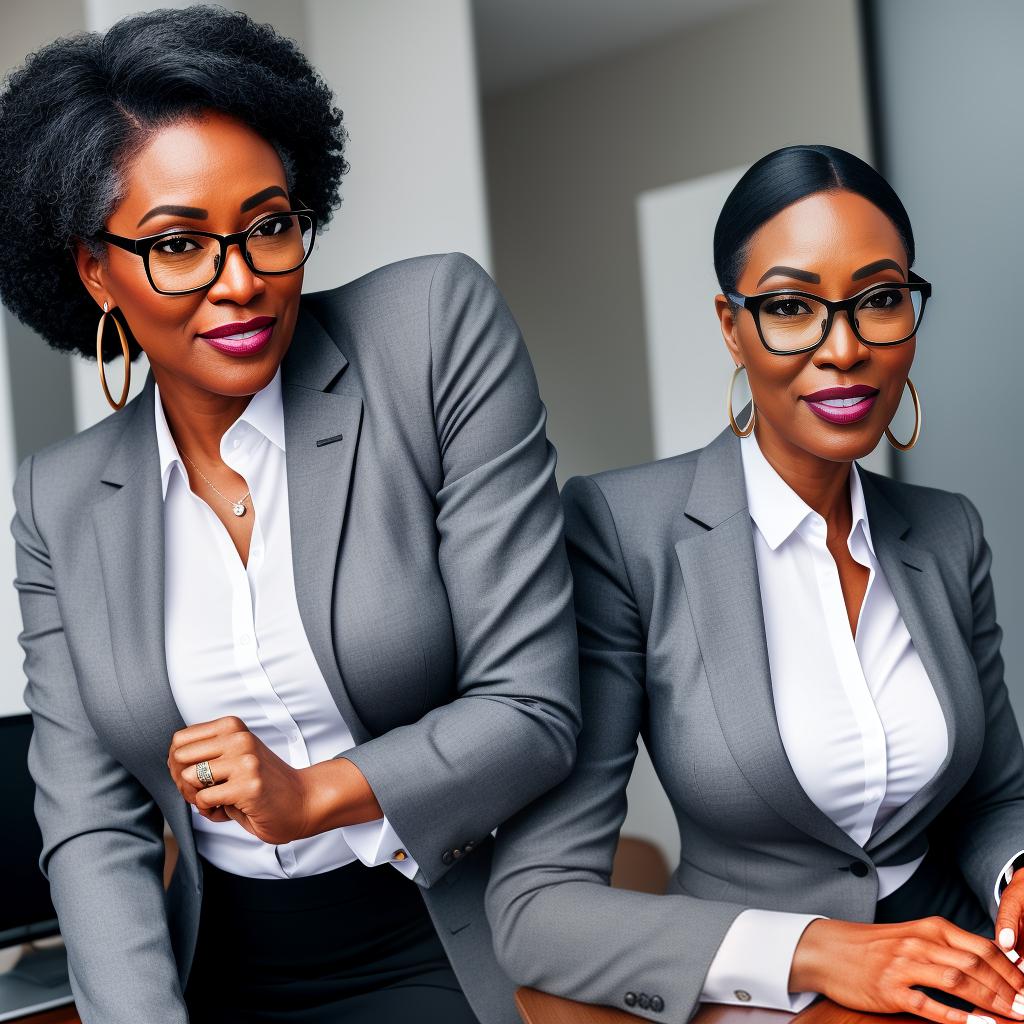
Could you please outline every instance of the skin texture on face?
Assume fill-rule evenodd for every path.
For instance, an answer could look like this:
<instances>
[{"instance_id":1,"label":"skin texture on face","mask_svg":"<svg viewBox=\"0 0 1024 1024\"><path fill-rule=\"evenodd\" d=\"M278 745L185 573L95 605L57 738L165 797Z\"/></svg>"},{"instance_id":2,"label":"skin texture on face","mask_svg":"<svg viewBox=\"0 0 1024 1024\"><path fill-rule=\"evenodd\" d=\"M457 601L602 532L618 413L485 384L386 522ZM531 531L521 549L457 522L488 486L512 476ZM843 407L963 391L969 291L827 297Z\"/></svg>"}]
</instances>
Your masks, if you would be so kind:
<instances>
[{"instance_id":1,"label":"skin texture on face","mask_svg":"<svg viewBox=\"0 0 1024 1024\"><path fill-rule=\"evenodd\" d=\"M873 451L899 405L915 351L915 339L889 347L867 346L856 337L845 314L837 314L825 342L813 352L793 355L776 355L762 346L751 312L740 309L734 317L723 294L715 299L724 339L735 364L744 365L757 412L756 437L766 456L786 478L846 477L850 462ZM841 191L816 193L791 205L762 225L749 242L746 262L736 286L743 295L791 287L835 300L851 296L878 282L907 280L907 255L895 226L878 207L854 192ZM827 387L863 384L880 389L871 413L857 422L839 425L826 422L814 414L802 397ZM892 260L900 269L887 266L855 279L856 271L882 260ZM816 274L820 280L813 283L777 268L785 267Z\"/></svg>"},{"instance_id":2,"label":"skin texture on face","mask_svg":"<svg viewBox=\"0 0 1024 1024\"><path fill-rule=\"evenodd\" d=\"M219 439L256 393L271 380L290 344L298 311L303 275L302 268L290 274L260 276L248 267L238 246L228 247L222 272L214 284L205 290L178 296L159 294L150 286L141 257L109 244L106 267L79 245L76 255L79 274L101 310L104 299L119 308L150 362L175 440L205 469L219 459ZM226 233L245 229L264 214L291 209L284 168L272 145L242 122L212 110L200 118L188 118L159 129L125 169L126 194L105 225L113 233L134 239L172 229L195 229ZM276 317L271 340L263 350L248 356L229 355L214 348L198 335L229 323L248 321L257 316ZM167 205L193 208L191 216L164 211L147 217L153 209ZM245 201L276 186L274 193L242 211Z\"/></svg>"},{"instance_id":3,"label":"skin texture on face","mask_svg":"<svg viewBox=\"0 0 1024 1024\"><path fill-rule=\"evenodd\" d=\"M837 562L853 628L856 622L868 571L851 559L846 542L853 521L848 487L851 462L873 451L900 403L915 352L916 338L888 347L866 346L856 337L844 312L836 314L825 342L811 353L778 355L763 346L750 310L741 309L734 315L724 294L714 299L725 343L735 364L745 366L756 411L755 436L766 458L795 492L826 519L829 548ZM746 261L736 287L742 295L791 288L834 300L848 298L875 283L907 281L907 254L894 224L878 207L858 194L844 190L814 194L790 205L762 225L748 243ZM860 384L879 389L874 405L865 418L846 424L827 423L812 411L803 397L832 386L846 387ZM883 261L892 261L865 274L862 269Z\"/></svg>"}]
</instances>

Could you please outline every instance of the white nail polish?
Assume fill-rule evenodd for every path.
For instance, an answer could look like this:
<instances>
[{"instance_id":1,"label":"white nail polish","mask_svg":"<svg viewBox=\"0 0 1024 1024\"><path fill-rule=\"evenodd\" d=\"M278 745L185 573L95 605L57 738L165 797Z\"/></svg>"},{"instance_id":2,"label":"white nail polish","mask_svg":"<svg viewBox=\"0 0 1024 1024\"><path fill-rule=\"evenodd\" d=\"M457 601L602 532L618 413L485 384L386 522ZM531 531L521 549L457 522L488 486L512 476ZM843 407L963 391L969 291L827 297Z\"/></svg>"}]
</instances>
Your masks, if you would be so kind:
<instances>
[{"instance_id":1,"label":"white nail polish","mask_svg":"<svg viewBox=\"0 0 1024 1024\"><path fill-rule=\"evenodd\" d=\"M1014 996L1012 1007L1015 1013L1024 1015L1024 995L1018 994Z\"/></svg>"},{"instance_id":2,"label":"white nail polish","mask_svg":"<svg viewBox=\"0 0 1024 1024\"><path fill-rule=\"evenodd\" d=\"M996 1024L994 1018L988 1016L976 1014L968 1014L967 1019L967 1024Z\"/></svg>"},{"instance_id":3,"label":"white nail polish","mask_svg":"<svg viewBox=\"0 0 1024 1024\"><path fill-rule=\"evenodd\" d=\"M1003 928L999 934L999 944L1006 949L1012 948L1015 944L1015 935L1013 929L1009 928Z\"/></svg>"},{"instance_id":4,"label":"white nail polish","mask_svg":"<svg viewBox=\"0 0 1024 1024\"><path fill-rule=\"evenodd\" d=\"M1020 956L1015 949L1009 949L1007 950L1003 950L1005 955L1010 961L1012 963L1016 964L1020 958Z\"/></svg>"}]
</instances>

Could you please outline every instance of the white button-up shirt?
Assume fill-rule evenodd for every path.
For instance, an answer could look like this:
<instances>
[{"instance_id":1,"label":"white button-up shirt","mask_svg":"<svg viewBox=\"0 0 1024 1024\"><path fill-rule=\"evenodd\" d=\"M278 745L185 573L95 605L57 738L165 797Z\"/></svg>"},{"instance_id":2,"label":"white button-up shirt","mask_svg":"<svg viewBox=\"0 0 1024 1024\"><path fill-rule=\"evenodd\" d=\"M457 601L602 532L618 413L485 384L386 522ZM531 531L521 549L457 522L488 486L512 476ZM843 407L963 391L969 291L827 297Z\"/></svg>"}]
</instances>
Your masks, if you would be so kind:
<instances>
[{"instance_id":1,"label":"white button-up shirt","mask_svg":"<svg viewBox=\"0 0 1024 1024\"><path fill-rule=\"evenodd\" d=\"M155 390L155 417L164 501L165 571L165 650L170 686L184 721L190 725L234 714L268 747L296 769L328 760L355 745L351 733L332 697L310 647L298 610L292 561L280 366L271 382L258 392L220 439L222 460L244 478L251 492L245 514L253 517L248 563L244 566L227 530L206 502L192 491L164 412L158 386ZM279 878L318 874L358 859L370 867L388 862L411 879L418 867L385 817L277 845L265 843L234 821L212 822L192 807L192 823L199 853L222 869L248 877Z\"/></svg>"},{"instance_id":2,"label":"white button-up shirt","mask_svg":"<svg viewBox=\"0 0 1024 1024\"><path fill-rule=\"evenodd\" d=\"M936 774L948 750L947 726L938 699L916 651L875 554L857 464L849 472L853 524L847 542L852 558L870 571L854 637L851 629L835 561L826 546L826 521L794 492L765 458L753 433L741 440L742 461L753 532L775 708L785 750L800 783L814 803L860 845ZM739 914L726 934L706 978L702 999L799 1011L817 994L788 992L792 956L805 926L820 915L749 909ZM924 855L904 864L877 868L880 899L902 885L918 867Z\"/></svg>"}]
</instances>

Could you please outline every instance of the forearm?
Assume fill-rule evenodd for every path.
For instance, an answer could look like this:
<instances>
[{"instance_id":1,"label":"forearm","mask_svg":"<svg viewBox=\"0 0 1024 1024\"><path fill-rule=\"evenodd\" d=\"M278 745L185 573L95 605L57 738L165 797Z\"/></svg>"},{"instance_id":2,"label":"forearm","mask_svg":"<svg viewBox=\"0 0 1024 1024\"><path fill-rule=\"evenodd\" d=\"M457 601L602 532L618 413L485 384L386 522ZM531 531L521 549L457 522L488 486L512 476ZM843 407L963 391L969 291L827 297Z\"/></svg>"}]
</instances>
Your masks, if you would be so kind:
<instances>
[{"instance_id":1,"label":"forearm","mask_svg":"<svg viewBox=\"0 0 1024 1024\"><path fill-rule=\"evenodd\" d=\"M343 758L353 761L376 794L380 807L405 842L431 884L472 846L479 844L494 827L562 779L571 770L575 748L575 733L571 723L542 709L537 701L466 697L434 710L415 723L392 730L344 753Z\"/></svg>"}]
</instances>

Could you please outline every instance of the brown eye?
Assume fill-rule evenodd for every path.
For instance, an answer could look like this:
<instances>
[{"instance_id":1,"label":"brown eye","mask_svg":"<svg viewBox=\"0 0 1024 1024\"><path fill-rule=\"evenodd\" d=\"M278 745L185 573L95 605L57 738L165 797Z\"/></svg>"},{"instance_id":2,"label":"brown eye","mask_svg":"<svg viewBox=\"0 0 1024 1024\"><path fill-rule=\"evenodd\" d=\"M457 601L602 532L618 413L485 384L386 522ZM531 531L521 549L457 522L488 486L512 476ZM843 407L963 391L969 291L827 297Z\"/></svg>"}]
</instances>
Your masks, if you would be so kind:
<instances>
[{"instance_id":1,"label":"brown eye","mask_svg":"<svg viewBox=\"0 0 1024 1024\"><path fill-rule=\"evenodd\" d=\"M764 311L769 315L783 317L790 317L810 314L812 311L805 301L797 297L782 297L767 302L764 307Z\"/></svg>"}]
</instances>

